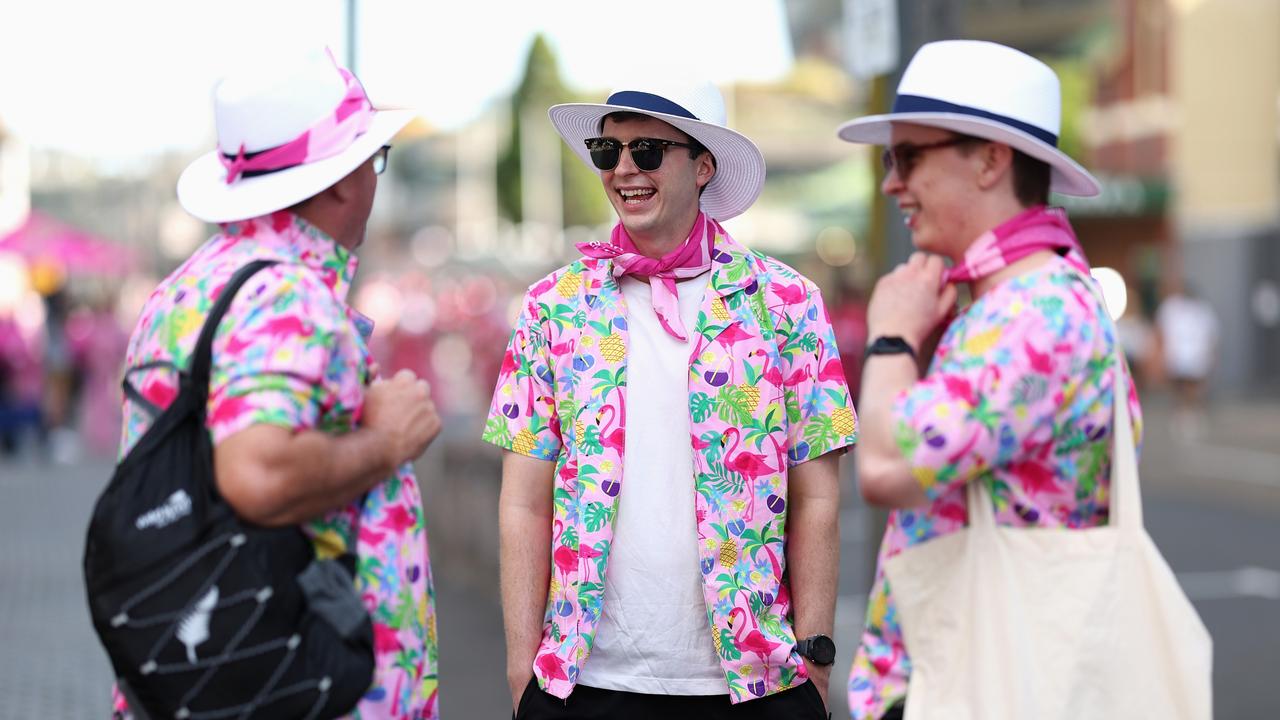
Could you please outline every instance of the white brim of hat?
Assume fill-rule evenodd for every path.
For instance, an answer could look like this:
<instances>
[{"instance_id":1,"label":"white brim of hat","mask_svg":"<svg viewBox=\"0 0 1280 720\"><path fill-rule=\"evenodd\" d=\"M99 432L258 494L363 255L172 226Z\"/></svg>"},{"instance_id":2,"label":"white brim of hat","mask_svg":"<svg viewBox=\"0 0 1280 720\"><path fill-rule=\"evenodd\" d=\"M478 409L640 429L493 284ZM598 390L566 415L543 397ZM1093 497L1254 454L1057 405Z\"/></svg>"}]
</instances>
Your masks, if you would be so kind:
<instances>
[{"instance_id":1,"label":"white brim of hat","mask_svg":"<svg viewBox=\"0 0 1280 720\"><path fill-rule=\"evenodd\" d=\"M376 112L367 130L342 152L333 156L287 169L247 178L243 177L230 184L226 184L226 171L219 159L219 151L215 150L196 159L184 171L176 184L179 203L192 215L206 222L219 223L250 219L290 207L325 190L349 174L370 158L415 116L410 110L382 110Z\"/></svg>"},{"instance_id":2,"label":"white brim of hat","mask_svg":"<svg viewBox=\"0 0 1280 720\"><path fill-rule=\"evenodd\" d=\"M940 128L1006 144L1032 157L1048 164L1051 168L1050 188L1053 192L1080 197L1092 197L1100 194L1100 185L1094 176L1059 149L1025 132L998 121L957 113L935 112L918 112L876 115L855 119L840 125L837 133L840 138L851 143L886 145L890 143L893 123L913 124Z\"/></svg>"},{"instance_id":3,"label":"white brim of hat","mask_svg":"<svg viewBox=\"0 0 1280 720\"><path fill-rule=\"evenodd\" d=\"M616 112L628 112L650 116L668 123L689 135L706 147L715 158L716 170L714 177L703 191L700 200L701 208L715 220L727 220L742 214L757 200L763 188L766 172L764 157L754 143L743 135L725 127L679 116L641 110L629 106L581 103L553 105L548 112L551 122L568 145L592 171L600 173L591 160L584 140L600 136L600 124L603 116Z\"/></svg>"}]
</instances>

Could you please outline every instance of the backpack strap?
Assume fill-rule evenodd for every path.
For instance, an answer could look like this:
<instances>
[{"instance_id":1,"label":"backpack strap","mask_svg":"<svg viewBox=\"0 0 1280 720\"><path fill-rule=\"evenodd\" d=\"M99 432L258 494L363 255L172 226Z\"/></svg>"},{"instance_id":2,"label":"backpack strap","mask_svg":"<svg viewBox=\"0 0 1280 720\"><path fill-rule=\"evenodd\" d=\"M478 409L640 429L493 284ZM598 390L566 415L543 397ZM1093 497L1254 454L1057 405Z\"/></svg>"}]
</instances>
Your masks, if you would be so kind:
<instances>
[{"instance_id":1,"label":"backpack strap","mask_svg":"<svg viewBox=\"0 0 1280 720\"><path fill-rule=\"evenodd\" d=\"M193 353L186 380L201 402L197 405L203 409L208 397L208 387L210 380L211 356L211 346L218 327L235 296L244 283L260 270L279 261L263 259L254 261L240 268L225 285L216 302L205 321Z\"/></svg>"},{"instance_id":2,"label":"backpack strap","mask_svg":"<svg viewBox=\"0 0 1280 720\"><path fill-rule=\"evenodd\" d=\"M132 367L125 371L122 381L122 392L125 397L142 408L151 415L153 419L159 417L163 410L148 399L134 386L129 377L133 373L160 368L168 368L177 371L177 367L171 361L153 361Z\"/></svg>"}]
</instances>

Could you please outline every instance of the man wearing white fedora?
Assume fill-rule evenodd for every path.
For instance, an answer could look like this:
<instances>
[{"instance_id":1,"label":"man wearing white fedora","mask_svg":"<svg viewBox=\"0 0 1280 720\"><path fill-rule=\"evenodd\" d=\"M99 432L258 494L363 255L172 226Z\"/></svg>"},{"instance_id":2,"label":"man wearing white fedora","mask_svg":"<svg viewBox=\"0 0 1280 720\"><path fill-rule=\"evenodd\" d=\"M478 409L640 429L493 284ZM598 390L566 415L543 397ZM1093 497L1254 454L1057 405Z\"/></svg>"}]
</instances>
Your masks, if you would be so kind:
<instances>
[{"instance_id":1,"label":"man wearing white fedora","mask_svg":"<svg viewBox=\"0 0 1280 720\"><path fill-rule=\"evenodd\" d=\"M152 292L129 343L122 458L174 396L210 306L237 270L259 259L276 262L253 275L231 304L213 339L207 423L213 439L217 490L241 518L260 526L301 525L322 558L354 552L358 569L356 586L374 623L374 682L351 714L359 718L437 718L435 616L421 498L411 465L438 433L441 425L425 383L407 371L379 380L366 341L371 324L346 303L377 184L393 136L413 117L409 112L377 109L356 78L322 49L222 79L213 94L218 148L190 164L177 183L178 198L187 212L221 229ZM116 711L128 714L127 701L117 692Z\"/></svg>"},{"instance_id":2,"label":"man wearing white fedora","mask_svg":"<svg viewBox=\"0 0 1280 720\"><path fill-rule=\"evenodd\" d=\"M918 252L878 282L868 309L869 345L859 406L866 427L857 460L862 493L869 503L891 508L864 631L848 683L853 718L900 717L909 694L912 663L885 570L886 562L913 546L963 528L967 518L966 484L975 481L987 485L999 524L1026 527L1086 528L1107 523L1111 457L1112 393L1119 372L1112 361L1116 333L1093 289L1088 265L1063 211L1047 207L1049 191L1089 197L1099 192L1094 177L1057 148L1061 94L1057 77L1044 63L1011 48L979 41L944 41L924 45L905 69L891 113L846 122L838 131L842 140L884 145L884 193L897 201ZM957 283L968 285L974 301L956 313ZM1139 418L1136 396L1129 396L1132 417Z\"/></svg>"},{"instance_id":3,"label":"man wearing white fedora","mask_svg":"<svg viewBox=\"0 0 1280 720\"><path fill-rule=\"evenodd\" d=\"M838 564L838 452L856 441L856 422L826 311L815 285L778 261L751 252L733 240L719 223L744 212L761 192L766 166L754 142L725 126L724 101L713 85L619 88L603 104L556 105L549 116L565 141L599 176L619 219L609 241L578 245L584 257L538 281L526 294L497 384L484 438L506 449L500 503L501 569L510 689L518 718L779 718L826 717L825 692L835 648L831 640Z\"/></svg>"}]
</instances>

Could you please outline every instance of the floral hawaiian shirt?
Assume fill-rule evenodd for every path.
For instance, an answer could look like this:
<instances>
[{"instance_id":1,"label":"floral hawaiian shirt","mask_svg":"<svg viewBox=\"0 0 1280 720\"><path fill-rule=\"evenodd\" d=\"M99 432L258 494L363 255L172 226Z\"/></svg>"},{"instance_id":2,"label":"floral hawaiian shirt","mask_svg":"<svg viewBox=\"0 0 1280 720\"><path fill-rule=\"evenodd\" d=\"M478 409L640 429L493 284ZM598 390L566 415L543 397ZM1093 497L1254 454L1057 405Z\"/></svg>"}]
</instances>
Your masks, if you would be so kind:
<instances>
[{"instance_id":1,"label":"floral hawaiian shirt","mask_svg":"<svg viewBox=\"0 0 1280 720\"><path fill-rule=\"evenodd\" d=\"M967 523L966 482L987 482L999 523L1010 526L1083 528L1107 524L1112 439L1115 327L1087 283L1092 283L1083 257L1072 254L997 285L972 303L947 329L925 378L898 397L893 409L898 446L931 502L925 508L891 512L881 549L861 644L855 658L848 686L850 714L856 719L880 717L890 705L905 697L911 667L890 590L883 571L884 561L907 548L962 528ZM1132 389L1128 399L1137 438L1140 434L1140 407Z\"/></svg>"},{"instance_id":2,"label":"floral hawaiian shirt","mask_svg":"<svg viewBox=\"0 0 1280 720\"><path fill-rule=\"evenodd\" d=\"M176 377L168 363L186 364L206 316L224 285L237 269L256 259L277 259L280 263L257 272L237 294L215 337L207 421L215 443L254 424L265 423L294 429L315 428L338 435L357 426L372 363L365 341L373 325L344 303L357 263L355 256L293 213L283 212L225 226L154 291L144 309L127 351L128 379L153 406L166 407L176 394ZM332 557L354 549L357 559L357 587L373 619L376 667L374 682L350 717L361 720L437 718L437 657L434 600L420 488L408 463L358 502L303 525L320 557ZM139 403L127 402L121 447L121 458L144 433L153 416ZM123 699L116 693L116 708L125 711Z\"/></svg>"},{"instance_id":3,"label":"floral hawaiian shirt","mask_svg":"<svg viewBox=\"0 0 1280 720\"><path fill-rule=\"evenodd\" d=\"M688 380L696 514L708 625L734 703L784 690L808 677L795 647L785 555L788 468L856 442L856 420L829 320L816 286L776 260L749 252L724 233L715 238L710 281L694 328ZM527 294L500 372L484 439L518 453L555 462L553 567L543 638L533 669L541 687L557 697L568 698L590 653L601 611L606 571L623 473L627 388L628 313L609 260L581 259L536 283Z\"/></svg>"}]
</instances>

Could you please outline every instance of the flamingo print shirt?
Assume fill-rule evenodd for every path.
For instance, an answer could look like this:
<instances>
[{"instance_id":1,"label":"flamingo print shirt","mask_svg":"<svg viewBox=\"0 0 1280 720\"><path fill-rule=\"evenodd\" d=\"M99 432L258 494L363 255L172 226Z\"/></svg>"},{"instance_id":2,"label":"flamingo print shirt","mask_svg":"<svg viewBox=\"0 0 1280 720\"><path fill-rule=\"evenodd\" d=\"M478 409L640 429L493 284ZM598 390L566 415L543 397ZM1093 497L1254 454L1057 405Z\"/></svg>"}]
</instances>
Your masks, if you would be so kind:
<instances>
[{"instance_id":1,"label":"flamingo print shirt","mask_svg":"<svg viewBox=\"0 0 1280 720\"><path fill-rule=\"evenodd\" d=\"M854 661L847 690L852 719L877 718L905 695L911 667L890 589L883 572L884 561L906 548L958 530L967 523L966 482L987 482L999 523L1012 526L1082 528L1106 524L1109 501L1115 327L1086 283L1092 283L1083 257L1073 253L997 285L968 306L945 332L926 377L898 397L893 408L897 445L931 502L924 508L891 512L883 539L862 640ZM1141 413L1135 392L1128 398L1138 438Z\"/></svg>"},{"instance_id":2,"label":"flamingo print shirt","mask_svg":"<svg viewBox=\"0 0 1280 720\"><path fill-rule=\"evenodd\" d=\"M689 360L688 403L694 469L687 490L694 495L702 589L710 632L734 704L778 692L808 678L795 646L785 555L788 468L856 442L856 420L827 314L816 286L783 264L745 249L716 226L711 276L697 314ZM527 292L500 373L484 435L485 440L523 455L555 462L552 571L543 637L533 668L540 687L556 697L568 698L590 653L601 614L605 579L623 474L627 392L628 311L608 260L584 258L546 276Z\"/></svg>"},{"instance_id":3,"label":"flamingo print shirt","mask_svg":"<svg viewBox=\"0 0 1280 720\"><path fill-rule=\"evenodd\" d=\"M144 308L127 353L128 379L149 403L163 409L176 394L175 374L166 364L185 366L206 316L224 285L237 269L256 259L276 259L280 263L259 271L239 290L215 336L207 422L215 443L254 424L265 423L293 429L313 428L340 435L357 426L372 362L365 341L372 324L344 303L358 261L355 256L296 215L283 212L225 226L154 291ZM358 502L304 525L320 557L330 557L354 550L357 557L357 587L374 622L376 669L373 684L350 717L359 720L436 718L437 676L436 634L432 583L420 490L408 463ZM140 439L154 416L139 403L126 402L121 457ZM116 693L116 709L127 715L123 699Z\"/></svg>"}]
</instances>

